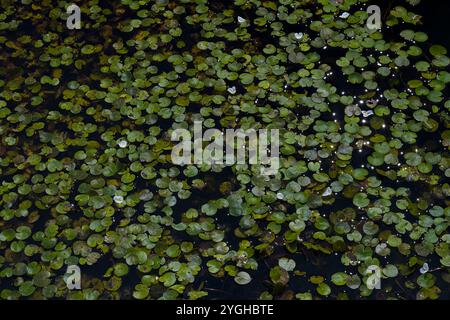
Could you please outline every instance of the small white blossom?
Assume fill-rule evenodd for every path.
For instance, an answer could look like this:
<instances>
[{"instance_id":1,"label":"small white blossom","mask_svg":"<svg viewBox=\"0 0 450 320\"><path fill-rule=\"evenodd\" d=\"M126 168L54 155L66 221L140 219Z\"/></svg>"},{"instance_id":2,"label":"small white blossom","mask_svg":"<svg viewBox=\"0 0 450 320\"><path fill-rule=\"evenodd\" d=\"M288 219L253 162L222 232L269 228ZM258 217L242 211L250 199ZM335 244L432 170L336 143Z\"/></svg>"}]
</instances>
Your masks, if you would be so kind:
<instances>
[{"instance_id":1,"label":"small white blossom","mask_svg":"<svg viewBox=\"0 0 450 320\"><path fill-rule=\"evenodd\" d=\"M420 273L423 274L427 273L429 270L429 265L426 263L424 263L422 267L420 269Z\"/></svg>"},{"instance_id":2,"label":"small white blossom","mask_svg":"<svg viewBox=\"0 0 450 320\"><path fill-rule=\"evenodd\" d=\"M332 189L330 187L326 187L328 188L323 192L322 196L324 196L324 197L332 194Z\"/></svg>"},{"instance_id":3,"label":"small white blossom","mask_svg":"<svg viewBox=\"0 0 450 320\"><path fill-rule=\"evenodd\" d=\"M294 37L298 40L300 40L303 36L304 34L300 32L296 33L294 33Z\"/></svg>"},{"instance_id":4,"label":"small white blossom","mask_svg":"<svg viewBox=\"0 0 450 320\"><path fill-rule=\"evenodd\" d=\"M375 113L371 110L367 110L369 111L362 111L363 118L364 117L369 117L369 116L374 114Z\"/></svg>"},{"instance_id":5,"label":"small white blossom","mask_svg":"<svg viewBox=\"0 0 450 320\"><path fill-rule=\"evenodd\" d=\"M347 12L342 13L339 17L345 19L349 17L351 15Z\"/></svg>"},{"instance_id":6,"label":"small white blossom","mask_svg":"<svg viewBox=\"0 0 450 320\"><path fill-rule=\"evenodd\" d=\"M227 91L231 94L235 94L236 92L236 87L234 86L227 89Z\"/></svg>"},{"instance_id":7,"label":"small white blossom","mask_svg":"<svg viewBox=\"0 0 450 320\"><path fill-rule=\"evenodd\" d=\"M113 198L113 199L115 203L119 204L123 203L124 199L123 197L119 195L115 195Z\"/></svg>"},{"instance_id":8,"label":"small white blossom","mask_svg":"<svg viewBox=\"0 0 450 320\"><path fill-rule=\"evenodd\" d=\"M284 199L284 197L283 193L280 192L276 194L277 199L282 200Z\"/></svg>"},{"instance_id":9,"label":"small white blossom","mask_svg":"<svg viewBox=\"0 0 450 320\"><path fill-rule=\"evenodd\" d=\"M128 144L127 141L123 140L121 140L118 144L120 148L125 148L127 145Z\"/></svg>"}]
</instances>

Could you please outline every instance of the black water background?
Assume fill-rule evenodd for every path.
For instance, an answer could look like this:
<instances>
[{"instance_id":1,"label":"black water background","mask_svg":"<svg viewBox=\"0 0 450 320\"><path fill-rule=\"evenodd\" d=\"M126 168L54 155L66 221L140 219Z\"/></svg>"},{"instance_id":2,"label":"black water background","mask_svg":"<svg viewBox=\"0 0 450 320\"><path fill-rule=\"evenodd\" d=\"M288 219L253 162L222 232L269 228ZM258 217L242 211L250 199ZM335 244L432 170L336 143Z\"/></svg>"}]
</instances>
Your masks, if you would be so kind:
<instances>
[{"instance_id":1,"label":"black water background","mask_svg":"<svg viewBox=\"0 0 450 320\"><path fill-rule=\"evenodd\" d=\"M254 299L258 298L260 293L265 290L270 290L270 285L266 281L271 267L276 265L278 258L282 256L288 255L295 260L298 266L309 274L319 274L325 276L329 279L332 274L342 270L342 265L339 260L340 257L311 254L308 257L300 252L293 255L287 254L283 248L279 247L275 253L268 259L263 259L259 261L259 266L257 272L252 272L253 281L244 288L236 284L231 277L221 278L217 278L210 276L207 272L203 272L197 279L192 288L202 285L209 293L208 299ZM419 29L426 32L430 38L430 42L440 44L450 48L450 38L449 34L450 28L450 5L449 1L438 1L422 0L421 4L413 9L413 11L423 16L423 24ZM105 271L110 265L110 257L105 257L91 268L90 273L99 277L101 277ZM221 223L226 225L228 232L226 238L229 242L233 242L232 230L237 227L237 221L230 217L225 217ZM310 284L304 279L294 282L293 288L295 292L305 291L309 290L313 291L315 287ZM221 197L222 195L213 193L208 195L197 195L197 200L195 199L187 207L194 206L199 199L203 201ZM134 273L129 276L124 278L124 282L129 279L129 285L126 291L130 294L137 279L138 275ZM380 1L380 5L382 10L386 9L386 3L394 3L387 1ZM353 291L348 293L352 298L357 291ZM230 176L222 176L223 180L227 180ZM441 297L448 297L448 292ZM333 207L332 210L338 210L338 207ZM446 284L439 286L445 288Z\"/></svg>"}]
</instances>

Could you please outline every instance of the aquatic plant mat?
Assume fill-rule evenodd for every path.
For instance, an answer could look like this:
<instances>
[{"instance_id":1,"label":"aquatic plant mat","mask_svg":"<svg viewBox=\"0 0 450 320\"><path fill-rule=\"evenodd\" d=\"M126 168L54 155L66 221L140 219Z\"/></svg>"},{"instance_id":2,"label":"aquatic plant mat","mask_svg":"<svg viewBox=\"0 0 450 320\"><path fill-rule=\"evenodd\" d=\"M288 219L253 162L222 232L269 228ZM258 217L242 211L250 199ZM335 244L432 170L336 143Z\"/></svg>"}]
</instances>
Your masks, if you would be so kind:
<instances>
[{"instance_id":1,"label":"aquatic plant mat","mask_svg":"<svg viewBox=\"0 0 450 320\"><path fill-rule=\"evenodd\" d=\"M69 28L68 1L0 0L0 299L440 299L449 298L450 236L448 232L450 212L449 56L447 48L431 41L424 29L417 0L380 1L382 28L369 28L371 1L343 0L157 0L73 1L81 10L81 28ZM206 129L279 130L279 168L274 175L262 175L260 164L174 164L171 154L178 142L171 138L176 128L192 132L197 120Z\"/></svg>"}]
</instances>

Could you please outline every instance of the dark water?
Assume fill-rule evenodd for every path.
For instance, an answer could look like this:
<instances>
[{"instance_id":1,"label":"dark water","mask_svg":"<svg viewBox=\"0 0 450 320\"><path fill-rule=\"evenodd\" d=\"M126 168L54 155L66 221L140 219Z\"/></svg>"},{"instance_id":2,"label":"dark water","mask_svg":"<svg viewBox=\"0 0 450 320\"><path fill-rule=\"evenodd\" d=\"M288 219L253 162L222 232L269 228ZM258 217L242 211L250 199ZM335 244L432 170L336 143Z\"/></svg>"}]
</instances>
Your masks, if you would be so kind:
<instances>
[{"instance_id":1,"label":"dark water","mask_svg":"<svg viewBox=\"0 0 450 320\"><path fill-rule=\"evenodd\" d=\"M424 17L422 21L425 23L421 26L423 31L427 33L432 43L440 44L450 49L450 1L424 0L421 4L417 6L417 12Z\"/></svg>"},{"instance_id":2,"label":"dark water","mask_svg":"<svg viewBox=\"0 0 450 320\"><path fill-rule=\"evenodd\" d=\"M269 257L257 256L258 270L250 272L254 281L244 287L236 284L232 277L218 278L210 275L205 268L191 286L196 289L200 287L209 293L207 299L257 299L263 291L273 291L271 285L268 281L270 268L277 265L279 257L288 256L296 261L297 266L308 274L319 274L329 279L333 273L343 271L339 255L328 255L304 250L300 250L294 254L288 253L281 243ZM450 23L450 0L435 1L423 0L420 5L411 10L423 16L422 20L423 25L417 27L428 34L430 43L443 45L450 49L449 21ZM233 180L234 176L230 170L225 169L221 174L209 174L215 185L207 192L194 192L191 198L186 201L179 201L174 208L174 219L176 220L180 213L192 207L199 207L208 200L223 197L217 189L221 182ZM234 234L234 229L238 227L239 220L219 211L217 215L219 224L226 230L225 238L233 249L237 249L239 240ZM106 269L112 265L113 259L111 255L107 255L100 260L94 266L86 268L85 273L101 278ZM289 283L291 291L296 292L315 291L315 286L308 282L305 277L292 278ZM122 298L131 298L131 294L134 287L139 281L139 274L135 272L125 277L123 282L125 287L122 292ZM394 280L386 280L392 287L394 292L399 292L403 298L414 299L414 295ZM321 212L327 214L352 205L344 200L339 200L339 203L319 208ZM323 55L327 63L333 66L335 60L340 57L340 52L328 50L327 55ZM383 13L396 5L396 1L378 1ZM367 154L363 153L351 163L355 167L359 167L364 164ZM359 298L359 291L347 289L346 293L352 298ZM334 85L348 93L351 89L339 82ZM411 192L418 194L426 192L418 184ZM183 233L175 233L174 238L180 241L187 239ZM373 298L384 298L384 292L373 293ZM148 184L144 181L136 186L143 189L149 188ZM70 81L76 75L66 74L63 81ZM347 270L358 274L357 267L346 267ZM226 1L216 3L218 7L227 7ZM394 183L383 178L383 185L387 186ZM401 258L394 255L389 258L392 263ZM440 298L449 298L449 293L444 291ZM436 140L436 136L431 135L424 140ZM242 16L248 16L248 12L237 12ZM88 34L87 37L95 37L95 34ZM447 284L442 284L440 288L446 288ZM275 41L267 37L266 41ZM171 126L167 123L161 126ZM42 225L35 225L40 229ZM305 232L309 229L307 224ZM44 223L45 219L39 219Z\"/></svg>"}]
</instances>

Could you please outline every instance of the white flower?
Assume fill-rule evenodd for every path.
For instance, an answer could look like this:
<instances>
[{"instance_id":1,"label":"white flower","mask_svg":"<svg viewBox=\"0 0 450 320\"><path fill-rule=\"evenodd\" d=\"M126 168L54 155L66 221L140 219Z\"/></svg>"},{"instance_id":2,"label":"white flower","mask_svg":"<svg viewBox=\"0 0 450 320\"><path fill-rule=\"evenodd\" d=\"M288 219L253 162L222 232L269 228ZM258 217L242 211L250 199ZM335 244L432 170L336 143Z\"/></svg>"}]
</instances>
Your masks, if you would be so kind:
<instances>
[{"instance_id":1,"label":"white flower","mask_svg":"<svg viewBox=\"0 0 450 320\"><path fill-rule=\"evenodd\" d=\"M125 148L127 145L127 141L123 140L121 140L118 144L120 148Z\"/></svg>"},{"instance_id":2,"label":"white flower","mask_svg":"<svg viewBox=\"0 0 450 320\"><path fill-rule=\"evenodd\" d=\"M238 21L239 23L243 23L247 21L243 18L239 16L238 17Z\"/></svg>"},{"instance_id":3,"label":"white flower","mask_svg":"<svg viewBox=\"0 0 450 320\"><path fill-rule=\"evenodd\" d=\"M347 12L342 13L339 17L345 19L349 17L351 15Z\"/></svg>"},{"instance_id":4,"label":"white flower","mask_svg":"<svg viewBox=\"0 0 450 320\"><path fill-rule=\"evenodd\" d=\"M231 94L235 94L236 92L236 87L234 86L227 89L227 91Z\"/></svg>"},{"instance_id":5,"label":"white flower","mask_svg":"<svg viewBox=\"0 0 450 320\"><path fill-rule=\"evenodd\" d=\"M369 117L369 116L374 114L375 113L371 110L367 110L369 111L362 111L363 118L364 117Z\"/></svg>"},{"instance_id":6,"label":"white flower","mask_svg":"<svg viewBox=\"0 0 450 320\"><path fill-rule=\"evenodd\" d=\"M123 203L124 199L123 197L119 195L115 195L113 198L113 199L115 203L119 204Z\"/></svg>"},{"instance_id":7,"label":"white flower","mask_svg":"<svg viewBox=\"0 0 450 320\"><path fill-rule=\"evenodd\" d=\"M300 40L303 36L304 34L300 32L296 33L294 33L294 37L298 40Z\"/></svg>"},{"instance_id":8,"label":"white flower","mask_svg":"<svg viewBox=\"0 0 450 320\"><path fill-rule=\"evenodd\" d=\"M424 263L422 267L420 269L420 273L423 274L427 273L429 270L429 265L426 263Z\"/></svg>"},{"instance_id":9,"label":"white flower","mask_svg":"<svg viewBox=\"0 0 450 320\"><path fill-rule=\"evenodd\" d=\"M284 199L284 194L280 192L276 194L277 199L282 200Z\"/></svg>"},{"instance_id":10,"label":"white flower","mask_svg":"<svg viewBox=\"0 0 450 320\"><path fill-rule=\"evenodd\" d=\"M330 187L326 187L328 188L323 192L322 196L324 196L324 197L332 194L332 189Z\"/></svg>"}]
</instances>

